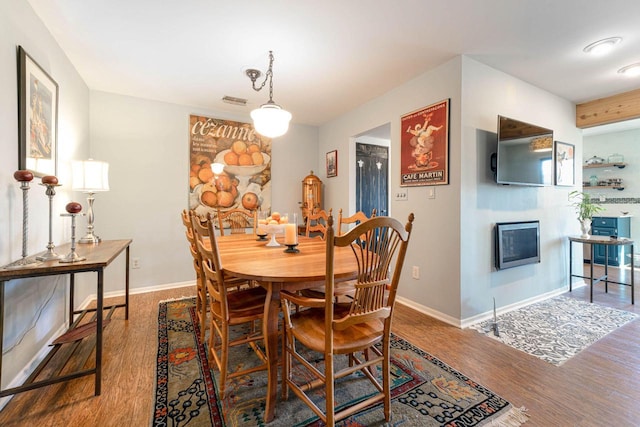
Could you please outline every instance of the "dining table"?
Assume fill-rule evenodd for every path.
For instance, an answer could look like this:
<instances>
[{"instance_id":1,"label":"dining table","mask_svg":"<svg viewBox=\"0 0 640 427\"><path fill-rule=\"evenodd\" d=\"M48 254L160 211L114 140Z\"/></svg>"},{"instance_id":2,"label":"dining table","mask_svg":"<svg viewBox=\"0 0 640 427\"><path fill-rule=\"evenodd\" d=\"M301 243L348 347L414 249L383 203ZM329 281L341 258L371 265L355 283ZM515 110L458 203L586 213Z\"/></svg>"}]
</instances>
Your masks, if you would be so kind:
<instances>
[{"instance_id":1,"label":"dining table","mask_svg":"<svg viewBox=\"0 0 640 427\"><path fill-rule=\"evenodd\" d=\"M280 290L294 291L321 286L325 284L326 264L326 242L320 238L298 236L298 253L285 252L286 246L274 247L265 246L268 240L259 240L256 236L249 234L237 234L216 237L223 271L226 275L255 281L265 288L267 292L262 328L264 332L268 375L264 423L274 420L277 395L278 373L278 327L280 308ZM336 281L354 280L357 275L357 262L350 247L336 247L334 258L334 276Z\"/></svg>"}]
</instances>

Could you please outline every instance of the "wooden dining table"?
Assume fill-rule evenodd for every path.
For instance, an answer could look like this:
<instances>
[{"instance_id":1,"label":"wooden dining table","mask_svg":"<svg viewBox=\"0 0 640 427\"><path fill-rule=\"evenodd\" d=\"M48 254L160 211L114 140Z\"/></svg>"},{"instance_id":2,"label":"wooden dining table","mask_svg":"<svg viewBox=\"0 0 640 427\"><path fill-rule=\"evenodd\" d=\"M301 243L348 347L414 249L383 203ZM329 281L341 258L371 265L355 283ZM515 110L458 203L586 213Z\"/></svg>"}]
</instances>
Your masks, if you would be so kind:
<instances>
[{"instance_id":1,"label":"wooden dining table","mask_svg":"<svg viewBox=\"0 0 640 427\"><path fill-rule=\"evenodd\" d=\"M223 269L226 274L235 277L256 281L267 290L263 325L263 329L266 340L265 344L268 363L268 380L264 422L271 422L275 415L275 406L277 395L278 353L278 326L280 307L280 290L294 291L321 286L325 283L326 261L326 242L318 238L299 237L298 253L285 253L286 246L274 247L266 247L267 241L261 241L252 235L237 234L217 237L219 251ZM337 281L355 279L357 274L357 263L350 247L335 247L334 272ZM279 236L280 244L283 236Z\"/></svg>"}]
</instances>

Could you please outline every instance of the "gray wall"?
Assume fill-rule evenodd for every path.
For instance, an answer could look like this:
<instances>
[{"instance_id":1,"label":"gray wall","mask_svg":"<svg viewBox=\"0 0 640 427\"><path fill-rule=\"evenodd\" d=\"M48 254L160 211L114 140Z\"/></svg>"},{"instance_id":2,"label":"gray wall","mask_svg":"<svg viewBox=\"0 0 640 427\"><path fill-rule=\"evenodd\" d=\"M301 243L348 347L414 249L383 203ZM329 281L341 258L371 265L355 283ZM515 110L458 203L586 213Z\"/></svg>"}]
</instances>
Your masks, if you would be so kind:
<instances>
[{"instance_id":1,"label":"gray wall","mask_svg":"<svg viewBox=\"0 0 640 427\"><path fill-rule=\"evenodd\" d=\"M68 219L58 216L70 200L82 201L83 196L70 191L69 160L87 157L87 142L89 138L89 90L65 55L26 1L18 0L3 0L0 4L0 196L0 266L21 258L22 248L22 193L12 175L18 168L18 105L17 46L22 45L26 52L59 84L58 150L58 177L61 184L54 199L53 240L57 245L70 240L70 224ZM23 370L34 364L50 340L64 325L68 277L10 281L6 286L4 310L3 371L2 388L15 383L14 379L24 374ZM32 183L29 195L29 229L28 254L45 251L48 240L48 199L38 177ZM90 293L96 291L79 286L78 300L82 300ZM5 399L0 402L0 407L5 403Z\"/></svg>"}]
</instances>

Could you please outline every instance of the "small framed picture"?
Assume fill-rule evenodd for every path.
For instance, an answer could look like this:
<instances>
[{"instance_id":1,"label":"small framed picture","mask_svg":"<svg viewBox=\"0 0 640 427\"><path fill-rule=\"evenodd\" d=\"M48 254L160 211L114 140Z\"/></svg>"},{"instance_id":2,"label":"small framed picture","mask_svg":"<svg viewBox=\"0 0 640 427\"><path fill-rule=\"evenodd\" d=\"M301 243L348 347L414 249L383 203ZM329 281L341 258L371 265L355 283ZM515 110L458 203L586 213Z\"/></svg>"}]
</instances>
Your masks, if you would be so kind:
<instances>
[{"instance_id":1,"label":"small framed picture","mask_svg":"<svg viewBox=\"0 0 640 427\"><path fill-rule=\"evenodd\" d=\"M19 45L18 49L19 73L19 118L19 168L30 170L37 176L57 175L57 129L58 107L58 85Z\"/></svg>"},{"instance_id":2,"label":"small framed picture","mask_svg":"<svg viewBox=\"0 0 640 427\"><path fill-rule=\"evenodd\" d=\"M574 145L558 141L554 141L555 175L555 184L558 186L573 186L575 182L575 150Z\"/></svg>"},{"instance_id":3,"label":"small framed picture","mask_svg":"<svg viewBox=\"0 0 640 427\"><path fill-rule=\"evenodd\" d=\"M336 177L338 172L338 165L337 150L333 150L326 154L326 171L327 177Z\"/></svg>"}]
</instances>

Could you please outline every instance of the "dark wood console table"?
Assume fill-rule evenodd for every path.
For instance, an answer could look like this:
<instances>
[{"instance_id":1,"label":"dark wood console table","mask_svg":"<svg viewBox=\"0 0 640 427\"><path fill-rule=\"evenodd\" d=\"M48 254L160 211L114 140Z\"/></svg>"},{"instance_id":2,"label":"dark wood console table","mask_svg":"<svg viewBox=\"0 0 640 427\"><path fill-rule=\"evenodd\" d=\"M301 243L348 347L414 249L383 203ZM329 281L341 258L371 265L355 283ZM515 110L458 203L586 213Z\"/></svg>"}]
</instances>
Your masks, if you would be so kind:
<instances>
[{"instance_id":1,"label":"dark wood console table","mask_svg":"<svg viewBox=\"0 0 640 427\"><path fill-rule=\"evenodd\" d=\"M22 385L4 390L0 390L0 397L6 396L65 381L89 375L95 375L95 396L101 395L101 377L103 334L103 327L106 322L103 318L103 312L107 309L109 319L117 307L125 307L125 319L128 319L129 309L129 260L131 240L110 240L95 244L77 244L76 252L87 260L71 263L61 263L56 260L44 262L15 269L8 269L0 268L0 385L2 376L2 362L4 319L4 301L5 283L11 280L39 277L70 274L69 332L65 335L72 334L83 318L88 313L94 313L95 321L84 326L89 325L91 330L95 330L95 367L36 381L37 377L64 343L54 345L49 353ZM105 268L124 251L126 252L125 293L125 303L104 307L104 287L103 278ZM95 309L76 310L74 306L75 273L97 272L97 302ZM64 255L70 252L70 243L55 248L58 253ZM74 321L74 315L79 315Z\"/></svg>"},{"instance_id":2,"label":"dark wood console table","mask_svg":"<svg viewBox=\"0 0 640 427\"><path fill-rule=\"evenodd\" d=\"M605 285L605 292L608 292L608 284L610 283L627 286L631 286L631 303L634 304L634 241L627 238L612 238L608 236L590 236L586 238L575 236L569 236L569 290L572 291L572 278L577 277L585 279L589 279L590 289L590 302L593 302L593 288L594 284L599 282L604 281ZM609 280L608 275L608 260L609 258L608 253L610 246L630 246L630 252L631 264L630 283L626 283ZM590 245L590 276L586 276L573 274L572 265L572 246L574 242ZM604 275L594 279L594 245L604 245L605 250L604 263Z\"/></svg>"}]
</instances>

